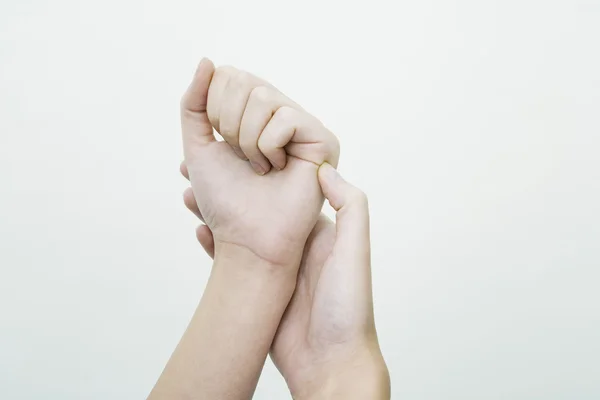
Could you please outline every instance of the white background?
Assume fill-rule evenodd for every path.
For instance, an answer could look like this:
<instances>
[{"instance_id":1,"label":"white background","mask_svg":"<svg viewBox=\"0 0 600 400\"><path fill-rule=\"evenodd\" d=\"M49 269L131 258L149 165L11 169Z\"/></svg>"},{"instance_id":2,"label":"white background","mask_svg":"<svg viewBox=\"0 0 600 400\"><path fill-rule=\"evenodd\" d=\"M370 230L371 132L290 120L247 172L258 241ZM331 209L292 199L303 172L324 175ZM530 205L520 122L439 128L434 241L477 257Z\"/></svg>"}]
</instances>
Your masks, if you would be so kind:
<instances>
[{"instance_id":1,"label":"white background","mask_svg":"<svg viewBox=\"0 0 600 400\"><path fill-rule=\"evenodd\" d=\"M229 1L83 1L0 0L0 399L142 399L148 394L186 326L204 287L211 264L194 238L195 220L182 204L181 193L187 184L177 171L182 157L177 104L200 58L206 54L218 64L231 64L265 77L320 118L340 137L342 147L341 172L369 194L372 214L374 285L378 331L391 374L394 399L596 399L600 397L600 256L600 1L490 1L444 0L343 2ZM257 389L256 399L282 399L288 396L284 382L269 362Z\"/></svg>"}]
</instances>

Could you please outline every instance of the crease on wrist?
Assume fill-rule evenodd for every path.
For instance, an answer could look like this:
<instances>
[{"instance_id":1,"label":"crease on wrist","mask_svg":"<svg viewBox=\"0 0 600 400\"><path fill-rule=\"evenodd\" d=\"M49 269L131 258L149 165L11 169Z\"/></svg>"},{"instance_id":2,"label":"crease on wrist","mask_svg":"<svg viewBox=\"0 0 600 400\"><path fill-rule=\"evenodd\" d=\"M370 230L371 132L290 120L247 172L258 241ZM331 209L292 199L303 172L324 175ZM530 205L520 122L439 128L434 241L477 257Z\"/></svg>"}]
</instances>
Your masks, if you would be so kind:
<instances>
[{"instance_id":1,"label":"crease on wrist","mask_svg":"<svg viewBox=\"0 0 600 400\"><path fill-rule=\"evenodd\" d=\"M253 259L245 261L250 261L253 263L260 263L266 271L278 275L284 275L292 272L295 276L301 260L291 259L289 261L283 262L263 255L256 252L256 251L245 245L231 241L221 240L215 240L215 263L234 259L240 256L243 257L250 255Z\"/></svg>"}]
</instances>

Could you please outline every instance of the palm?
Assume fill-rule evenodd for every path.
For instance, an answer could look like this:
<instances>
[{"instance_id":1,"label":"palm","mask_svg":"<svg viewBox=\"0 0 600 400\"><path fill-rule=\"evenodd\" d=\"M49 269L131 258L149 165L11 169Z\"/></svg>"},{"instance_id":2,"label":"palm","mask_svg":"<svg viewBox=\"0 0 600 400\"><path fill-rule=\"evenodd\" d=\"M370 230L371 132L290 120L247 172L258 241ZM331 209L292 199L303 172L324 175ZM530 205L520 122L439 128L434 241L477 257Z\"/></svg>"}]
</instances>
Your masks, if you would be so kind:
<instances>
[{"instance_id":1,"label":"palm","mask_svg":"<svg viewBox=\"0 0 600 400\"><path fill-rule=\"evenodd\" d=\"M333 356L334 348L350 340L354 330L352 302L348 300L347 288L339 287L342 280L340 266L335 261L332 251L336 236L336 228L334 223L322 214L310 235L304 251L294 294L286 310L276 334L271 350L271 357L286 380L292 392L296 392L313 380L318 373L313 366L328 361L327 356Z\"/></svg>"},{"instance_id":2,"label":"palm","mask_svg":"<svg viewBox=\"0 0 600 400\"><path fill-rule=\"evenodd\" d=\"M330 318L330 310L323 307L314 307L318 304L334 305L328 301L319 301L314 295L325 296L332 295L335 290L334 282L321 280L323 270L330 255L335 239L335 226L327 217L321 216L310 235L305 247L294 294L288 306L277 331L271 350L271 357L293 391L295 387L299 387L309 378L310 368L314 363L315 350L313 346L319 346L326 343L333 326Z\"/></svg>"},{"instance_id":3,"label":"palm","mask_svg":"<svg viewBox=\"0 0 600 400\"><path fill-rule=\"evenodd\" d=\"M315 223L323 202L323 197L316 177L317 165L297 158L290 157L285 170L272 172L264 176L259 176L252 170L247 162L238 158L226 142L214 142L198 157L188 167L193 190L201 213L216 239L250 248L261 256L276 262L300 256L306 239ZM219 171L218 174L206 173L207 170Z\"/></svg>"}]
</instances>

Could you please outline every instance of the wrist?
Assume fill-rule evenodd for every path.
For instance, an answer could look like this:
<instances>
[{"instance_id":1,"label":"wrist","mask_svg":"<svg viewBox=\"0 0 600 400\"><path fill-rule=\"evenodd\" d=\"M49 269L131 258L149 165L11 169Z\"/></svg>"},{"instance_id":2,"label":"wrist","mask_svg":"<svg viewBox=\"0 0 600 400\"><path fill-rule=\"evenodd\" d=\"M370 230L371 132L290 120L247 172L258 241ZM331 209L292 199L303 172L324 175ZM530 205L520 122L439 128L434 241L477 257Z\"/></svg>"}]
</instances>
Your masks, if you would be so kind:
<instances>
[{"instance_id":1,"label":"wrist","mask_svg":"<svg viewBox=\"0 0 600 400\"><path fill-rule=\"evenodd\" d=\"M252 267L257 267L270 273L282 274L286 272L297 272L302 256L302 247L299 251L293 250L296 246L274 244L259 251L248 245L241 243L222 239L215 237L214 239L215 261L222 260L239 261Z\"/></svg>"},{"instance_id":2,"label":"wrist","mask_svg":"<svg viewBox=\"0 0 600 400\"><path fill-rule=\"evenodd\" d=\"M378 346L369 346L349 357L344 357L334 362L323 363L319 368L320 372L317 379L311 384L304 386L301 393L293 394L293 398L299 400L318 400L343 399L347 400L358 399L386 400L390 399L390 379L387 367Z\"/></svg>"},{"instance_id":3,"label":"wrist","mask_svg":"<svg viewBox=\"0 0 600 400\"><path fill-rule=\"evenodd\" d=\"M244 286L250 288L251 284L257 285L271 292L275 291L280 292L285 296L292 293L295 286L299 261L294 260L290 260L286 263L278 262L276 263L261 256L244 246L222 241L215 241L215 254L213 266L213 273L229 281L236 282L242 282Z\"/></svg>"}]
</instances>

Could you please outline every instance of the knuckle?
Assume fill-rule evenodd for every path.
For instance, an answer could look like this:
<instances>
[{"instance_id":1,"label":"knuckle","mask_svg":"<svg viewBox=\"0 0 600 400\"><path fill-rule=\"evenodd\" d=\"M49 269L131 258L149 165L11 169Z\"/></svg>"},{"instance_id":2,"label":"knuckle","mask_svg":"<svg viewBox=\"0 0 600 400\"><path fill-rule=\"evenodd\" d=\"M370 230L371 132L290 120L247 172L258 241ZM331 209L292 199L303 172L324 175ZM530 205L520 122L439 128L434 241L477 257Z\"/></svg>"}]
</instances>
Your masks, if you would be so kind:
<instances>
[{"instance_id":1,"label":"knuckle","mask_svg":"<svg viewBox=\"0 0 600 400\"><path fill-rule=\"evenodd\" d=\"M331 140L330 147L333 153L334 152L335 154L339 154L340 150L340 143L339 139L335 134L331 133Z\"/></svg>"},{"instance_id":2,"label":"knuckle","mask_svg":"<svg viewBox=\"0 0 600 400\"><path fill-rule=\"evenodd\" d=\"M368 198L366 194L361 190L353 186L352 185L350 191L349 189L348 198L348 203L353 205L355 206L368 208Z\"/></svg>"},{"instance_id":3,"label":"knuckle","mask_svg":"<svg viewBox=\"0 0 600 400\"><path fill-rule=\"evenodd\" d=\"M238 73L238 70L232 66L228 65L223 65L225 66L220 66L215 69L214 76L215 77L219 79L226 78L230 78Z\"/></svg>"},{"instance_id":4,"label":"knuckle","mask_svg":"<svg viewBox=\"0 0 600 400\"><path fill-rule=\"evenodd\" d=\"M340 151L340 142L338 138L333 133L331 134L330 143L328 148L328 152L327 156L331 163L333 164L336 168L339 161Z\"/></svg>"},{"instance_id":5,"label":"knuckle","mask_svg":"<svg viewBox=\"0 0 600 400\"><path fill-rule=\"evenodd\" d=\"M250 99L263 103L268 103L272 97L271 89L265 86L260 85L253 88L250 94Z\"/></svg>"},{"instance_id":6,"label":"knuckle","mask_svg":"<svg viewBox=\"0 0 600 400\"><path fill-rule=\"evenodd\" d=\"M241 87L246 87L251 86L254 81L254 76L248 72L241 70L239 71L238 71L233 79L233 82L236 86Z\"/></svg>"},{"instance_id":7,"label":"knuckle","mask_svg":"<svg viewBox=\"0 0 600 400\"><path fill-rule=\"evenodd\" d=\"M285 106L286 105L282 106L275 112L274 117L278 120L284 123L290 124L298 120L299 116L297 115L299 115L298 111L292 108L293 107Z\"/></svg>"},{"instance_id":8,"label":"knuckle","mask_svg":"<svg viewBox=\"0 0 600 400\"><path fill-rule=\"evenodd\" d=\"M339 154L340 148L340 143L338 138L330 131L325 128L325 137L323 141L324 149L327 155L335 156Z\"/></svg>"},{"instance_id":9,"label":"knuckle","mask_svg":"<svg viewBox=\"0 0 600 400\"><path fill-rule=\"evenodd\" d=\"M220 122L220 127L219 133L228 143L233 144L237 143L238 139L238 133L235 128L229 124L228 124L226 120L224 120Z\"/></svg>"},{"instance_id":10,"label":"knuckle","mask_svg":"<svg viewBox=\"0 0 600 400\"><path fill-rule=\"evenodd\" d=\"M268 155L272 154L277 147L273 140L269 138L264 135L261 135L258 140L258 148L263 154Z\"/></svg>"},{"instance_id":11,"label":"knuckle","mask_svg":"<svg viewBox=\"0 0 600 400\"><path fill-rule=\"evenodd\" d=\"M325 128L324 131L323 136L317 146L319 154L323 161L327 161L336 168L339 157L340 149L340 143L338 139L335 135Z\"/></svg>"},{"instance_id":12,"label":"knuckle","mask_svg":"<svg viewBox=\"0 0 600 400\"><path fill-rule=\"evenodd\" d=\"M187 90L181 95L180 100L180 110L182 113L182 115L188 115L193 114L193 111L191 110L192 106L190 104L192 99L190 99L190 95L188 90Z\"/></svg>"},{"instance_id":13,"label":"knuckle","mask_svg":"<svg viewBox=\"0 0 600 400\"><path fill-rule=\"evenodd\" d=\"M187 94L187 90L180 98L180 109L183 110L187 109L187 101L188 97Z\"/></svg>"}]
</instances>

